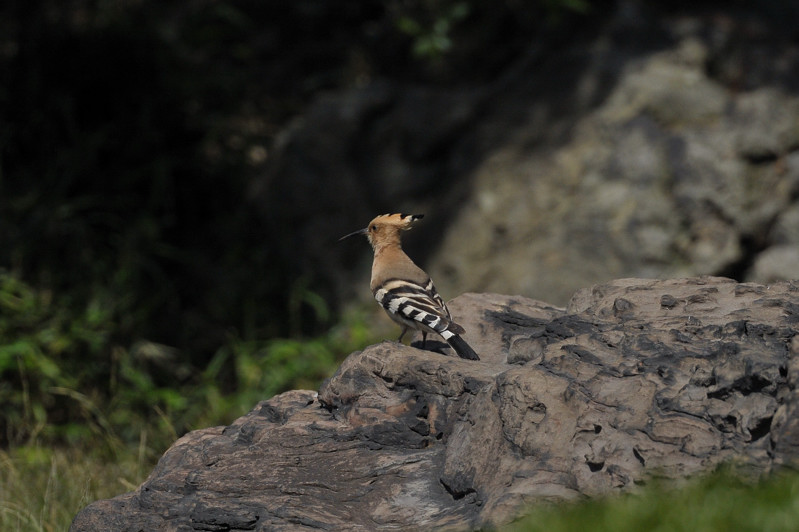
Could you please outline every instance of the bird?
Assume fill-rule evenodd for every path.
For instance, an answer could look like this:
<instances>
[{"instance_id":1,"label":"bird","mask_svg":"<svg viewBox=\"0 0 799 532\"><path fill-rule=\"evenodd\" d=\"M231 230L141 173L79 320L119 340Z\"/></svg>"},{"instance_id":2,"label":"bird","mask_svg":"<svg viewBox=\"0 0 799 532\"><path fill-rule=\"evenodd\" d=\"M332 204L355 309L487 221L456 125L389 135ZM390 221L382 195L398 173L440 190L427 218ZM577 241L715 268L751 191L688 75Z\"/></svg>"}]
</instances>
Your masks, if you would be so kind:
<instances>
[{"instance_id":1,"label":"bird","mask_svg":"<svg viewBox=\"0 0 799 532\"><path fill-rule=\"evenodd\" d=\"M421 331L423 339L422 348L426 347L427 333L437 333L450 345L461 358L472 360L480 360L472 347L460 336L466 332L463 327L452 320L450 312L434 285L429 275L414 263L403 250L401 244L401 233L411 228L412 224L425 216L421 214L394 213L376 216L366 227L340 237L340 241L355 235L366 235L374 251L370 287L374 297L391 319L403 327L398 342L411 329Z\"/></svg>"}]
</instances>

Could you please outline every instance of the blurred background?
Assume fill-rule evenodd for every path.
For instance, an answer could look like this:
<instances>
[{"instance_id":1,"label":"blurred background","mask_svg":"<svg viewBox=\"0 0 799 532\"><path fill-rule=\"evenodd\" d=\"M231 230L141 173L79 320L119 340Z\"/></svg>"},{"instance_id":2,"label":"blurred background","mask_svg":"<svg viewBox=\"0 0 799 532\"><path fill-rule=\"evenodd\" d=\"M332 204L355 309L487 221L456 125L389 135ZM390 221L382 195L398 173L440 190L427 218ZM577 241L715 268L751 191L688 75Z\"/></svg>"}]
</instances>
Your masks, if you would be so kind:
<instances>
[{"instance_id":1,"label":"blurred background","mask_svg":"<svg viewBox=\"0 0 799 532\"><path fill-rule=\"evenodd\" d=\"M188 430L230 422L260 401L289 388L316 388L351 351L399 333L371 300L368 285L371 251L365 240L336 241L383 212L425 213L425 219L405 238L408 253L431 273L446 300L470 290L520 294L564 307L575 290L615 278L722 275L749 282L799 277L799 5L790 0L699 2L571 0L346 0L10 0L0 7L0 445L6 487L45 466L41 482L51 485L59 467L68 479L91 462L83 490L64 489L68 503L34 516L23 502L6 501L11 518L45 528L92 499L133 489L168 445ZM42 487L32 481L30 498L40 502Z\"/></svg>"}]
</instances>

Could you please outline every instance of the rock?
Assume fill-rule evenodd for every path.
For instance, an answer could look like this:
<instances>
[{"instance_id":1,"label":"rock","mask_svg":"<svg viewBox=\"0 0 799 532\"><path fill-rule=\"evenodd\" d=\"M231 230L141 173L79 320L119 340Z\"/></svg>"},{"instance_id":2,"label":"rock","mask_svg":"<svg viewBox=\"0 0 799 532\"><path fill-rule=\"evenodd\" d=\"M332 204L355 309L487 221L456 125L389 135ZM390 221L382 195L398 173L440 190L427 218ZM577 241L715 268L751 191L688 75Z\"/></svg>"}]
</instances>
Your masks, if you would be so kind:
<instances>
[{"instance_id":1,"label":"rock","mask_svg":"<svg viewBox=\"0 0 799 532\"><path fill-rule=\"evenodd\" d=\"M795 244L799 244L799 203L787 210L777 219L773 233L773 240L776 245ZM797 157L797 177L799 177L799 157Z\"/></svg>"},{"instance_id":2,"label":"rock","mask_svg":"<svg viewBox=\"0 0 799 532\"><path fill-rule=\"evenodd\" d=\"M799 284L782 281L768 286L716 278L691 278L671 280L624 279L578 291L565 310L519 296L465 294L449 304L454 316L467 330L465 337L482 356L479 362L461 360L440 343L441 354L386 341L350 355L319 391L290 391L263 402L229 426L197 430L182 437L167 451L147 480L134 492L89 505L76 516L71 531L310 530L467 530L499 526L517 516L528 503L608 495L636 489L652 476L676 479L710 470L723 463L731 463L749 475L760 475L780 466L799 463Z\"/></svg>"},{"instance_id":3,"label":"rock","mask_svg":"<svg viewBox=\"0 0 799 532\"><path fill-rule=\"evenodd\" d=\"M790 245L773 246L759 254L752 268L751 277L766 282L771 282L783 279L799 279L799 244Z\"/></svg>"}]
</instances>

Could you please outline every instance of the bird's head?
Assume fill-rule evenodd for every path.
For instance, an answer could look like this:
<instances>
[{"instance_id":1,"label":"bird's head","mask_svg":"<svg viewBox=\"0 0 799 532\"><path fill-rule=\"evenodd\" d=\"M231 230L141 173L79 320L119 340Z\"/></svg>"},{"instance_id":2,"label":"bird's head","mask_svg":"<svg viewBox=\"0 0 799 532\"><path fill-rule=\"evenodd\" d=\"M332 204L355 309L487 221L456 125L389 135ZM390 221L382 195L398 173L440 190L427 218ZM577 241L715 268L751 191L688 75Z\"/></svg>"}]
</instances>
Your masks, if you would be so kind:
<instances>
[{"instance_id":1,"label":"bird's head","mask_svg":"<svg viewBox=\"0 0 799 532\"><path fill-rule=\"evenodd\" d=\"M386 214L375 217L365 228L355 231L338 240L342 240L351 236L361 234L365 234L373 248L377 248L380 245L395 242L399 245L399 236L401 232L410 229L413 223L419 219L423 218L424 214L416 214L416 215L400 213Z\"/></svg>"}]
</instances>

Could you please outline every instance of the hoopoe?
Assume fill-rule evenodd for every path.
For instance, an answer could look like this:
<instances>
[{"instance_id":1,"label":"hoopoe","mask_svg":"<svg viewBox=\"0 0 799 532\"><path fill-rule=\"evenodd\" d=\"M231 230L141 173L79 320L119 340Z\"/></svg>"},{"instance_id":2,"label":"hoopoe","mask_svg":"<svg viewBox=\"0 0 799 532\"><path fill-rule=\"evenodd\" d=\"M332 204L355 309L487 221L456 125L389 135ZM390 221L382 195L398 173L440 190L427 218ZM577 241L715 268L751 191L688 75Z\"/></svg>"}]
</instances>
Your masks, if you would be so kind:
<instances>
[{"instance_id":1,"label":"hoopoe","mask_svg":"<svg viewBox=\"0 0 799 532\"><path fill-rule=\"evenodd\" d=\"M421 330L423 338L423 349L426 344L427 333L437 333L445 339L461 358L479 360L478 354L459 336L465 332L464 328L453 321L446 305L437 292L431 278L408 257L402 249L400 236L402 231L410 229L413 223L424 215L396 214L379 215L371 221L367 227L344 236L340 240L359 234L366 235L374 251L370 288L375 298L388 314L391 319L402 326L402 331L397 341L401 342L408 329Z\"/></svg>"}]
</instances>

